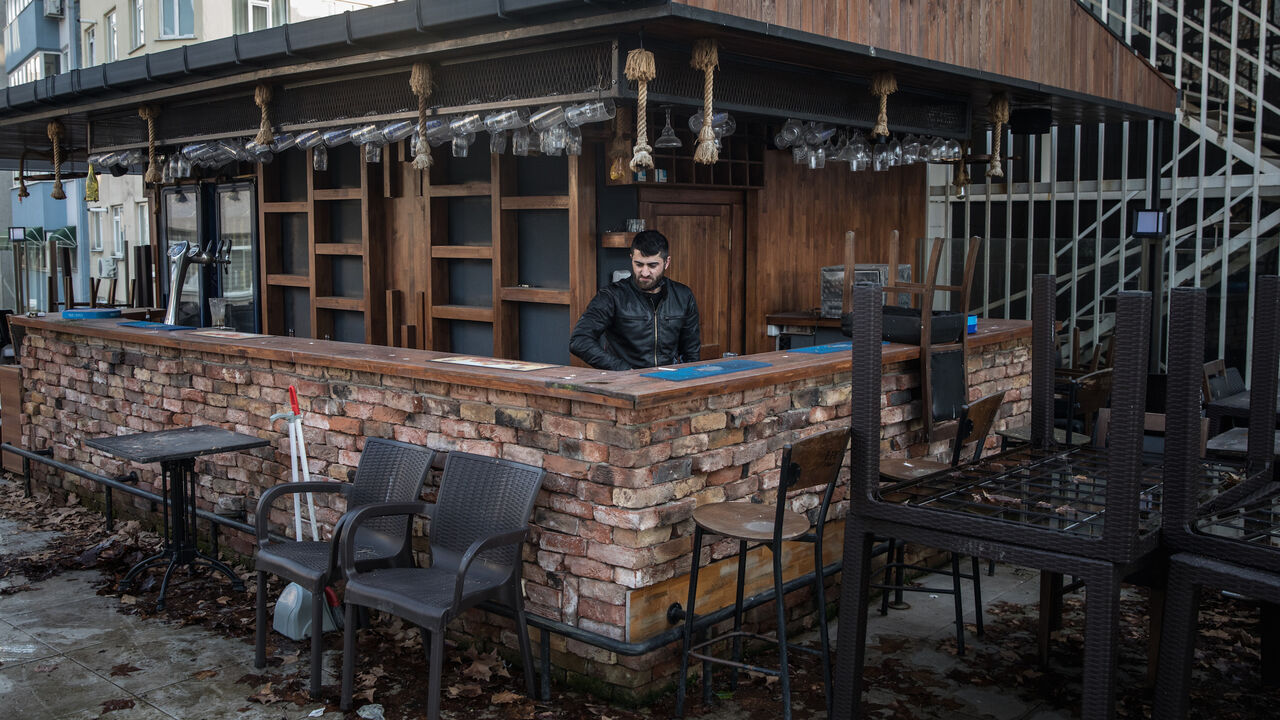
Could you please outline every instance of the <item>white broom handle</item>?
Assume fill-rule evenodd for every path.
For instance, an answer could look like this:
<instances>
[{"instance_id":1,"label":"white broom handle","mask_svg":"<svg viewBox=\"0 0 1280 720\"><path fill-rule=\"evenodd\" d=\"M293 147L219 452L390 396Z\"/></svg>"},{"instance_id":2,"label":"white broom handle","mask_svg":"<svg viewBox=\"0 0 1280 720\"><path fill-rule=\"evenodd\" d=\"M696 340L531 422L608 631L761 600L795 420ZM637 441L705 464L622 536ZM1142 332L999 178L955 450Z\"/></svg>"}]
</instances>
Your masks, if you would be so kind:
<instances>
[{"instance_id":1,"label":"white broom handle","mask_svg":"<svg viewBox=\"0 0 1280 720\"><path fill-rule=\"evenodd\" d=\"M296 430L298 441L300 464L305 481L310 482L309 465L302 425L300 416L295 416ZM313 541L319 541L319 537L316 520L312 493L308 492L306 496Z\"/></svg>"},{"instance_id":2,"label":"white broom handle","mask_svg":"<svg viewBox=\"0 0 1280 720\"><path fill-rule=\"evenodd\" d=\"M291 471L291 481L295 483L299 482L297 453L296 430L295 424L291 418L287 423L289 429L290 449ZM301 542L302 536L300 499L298 493L292 493L293 497L295 534L295 539Z\"/></svg>"}]
</instances>

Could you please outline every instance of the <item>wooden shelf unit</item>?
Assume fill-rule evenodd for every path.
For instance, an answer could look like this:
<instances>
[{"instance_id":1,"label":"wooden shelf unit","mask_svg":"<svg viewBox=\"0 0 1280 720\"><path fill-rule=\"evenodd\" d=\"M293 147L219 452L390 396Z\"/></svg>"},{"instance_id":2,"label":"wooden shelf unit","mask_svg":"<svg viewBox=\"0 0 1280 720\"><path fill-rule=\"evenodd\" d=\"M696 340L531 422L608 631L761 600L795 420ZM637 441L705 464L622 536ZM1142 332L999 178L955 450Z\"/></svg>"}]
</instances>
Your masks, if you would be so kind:
<instances>
[{"instance_id":1,"label":"wooden shelf unit","mask_svg":"<svg viewBox=\"0 0 1280 720\"><path fill-rule=\"evenodd\" d=\"M553 178L548 187L567 186L567 192L555 194L518 194L517 165L523 159L508 155L490 155L487 180L450 181L449 158L438 157L422 189L429 239L425 245L428 282L421 303L425 326L420 331L411 327L391 331L394 337L419 337L424 348L458 352L452 345L452 322L490 323L492 331L492 355L504 358L521 358L520 309L527 305L566 307L570 327L594 294L596 266L594 148L587 146L583 155L566 157L567 178ZM525 286L527 280L520 278L521 213L565 213L568 235L567 273L559 287ZM452 263L469 263L470 272L477 272L475 262L488 264L490 306L458 304L459 293L449 291ZM473 237L461 237L459 226L470 222L474 232L479 208L471 205L467 221L451 217L450 203L488 197L488 243ZM396 295L392 316L410 318L415 300Z\"/></svg>"},{"instance_id":2,"label":"wooden shelf unit","mask_svg":"<svg viewBox=\"0 0 1280 720\"><path fill-rule=\"evenodd\" d=\"M384 284L382 214L374 203L382 198L382 169L367 165L357 147L347 145L329 150L330 167L325 171L313 171L313 151L290 150L277 156L276 162L258 166L262 299L262 326L268 334L305 336L380 344L385 332L382 300Z\"/></svg>"}]
</instances>

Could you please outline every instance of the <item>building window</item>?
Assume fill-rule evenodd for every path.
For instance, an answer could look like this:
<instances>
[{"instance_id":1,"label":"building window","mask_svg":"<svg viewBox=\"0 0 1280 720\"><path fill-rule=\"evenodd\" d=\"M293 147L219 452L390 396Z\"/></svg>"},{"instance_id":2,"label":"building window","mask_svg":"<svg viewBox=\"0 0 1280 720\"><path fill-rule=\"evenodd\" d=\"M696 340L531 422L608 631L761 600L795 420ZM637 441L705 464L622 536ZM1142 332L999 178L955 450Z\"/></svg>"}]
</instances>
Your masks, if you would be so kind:
<instances>
[{"instance_id":1,"label":"building window","mask_svg":"<svg viewBox=\"0 0 1280 720\"><path fill-rule=\"evenodd\" d=\"M138 246L145 246L150 244L150 228L149 207L147 202L137 202L135 206L136 221L138 229Z\"/></svg>"},{"instance_id":2,"label":"building window","mask_svg":"<svg viewBox=\"0 0 1280 720\"><path fill-rule=\"evenodd\" d=\"M160 0L160 22L161 38L194 37L194 17L193 0Z\"/></svg>"},{"instance_id":3,"label":"building window","mask_svg":"<svg viewBox=\"0 0 1280 720\"><path fill-rule=\"evenodd\" d=\"M125 249L125 230L123 218L123 205L111 206L113 246L112 255L117 258L123 258Z\"/></svg>"},{"instance_id":4,"label":"building window","mask_svg":"<svg viewBox=\"0 0 1280 720\"><path fill-rule=\"evenodd\" d=\"M133 48L135 49L145 44L145 24L143 0L134 0L132 8Z\"/></svg>"},{"instance_id":5,"label":"building window","mask_svg":"<svg viewBox=\"0 0 1280 720\"><path fill-rule=\"evenodd\" d=\"M86 67L94 65L97 61L96 54L96 27L90 26L84 30L84 52L83 63Z\"/></svg>"},{"instance_id":6,"label":"building window","mask_svg":"<svg viewBox=\"0 0 1280 720\"><path fill-rule=\"evenodd\" d=\"M271 28L271 4L270 0L249 0L248 4L249 14L249 30L254 31Z\"/></svg>"},{"instance_id":7,"label":"building window","mask_svg":"<svg viewBox=\"0 0 1280 720\"><path fill-rule=\"evenodd\" d=\"M61 67L61 55L56 52L37 52L19 65L7 75L9 85L14 86L32 82L48 77L59 74Z\"/></svg>"},{"instance_id":8,"label":"building window","mask_svg":"<svg viewBox=\"0 0 1280 720\"><path fill-rule=\"evenodd\" d=\"M16 21L19 14L34 1L32 0L7 0L6 5L7 15L6 13L7 22L12 23Z\"/></svg>"},{"instance_id":9,"label":"building window","mask_svg":"<svg viewBox=\"0 0 1280 720\"><path fill-rule=\"evenodd\" d=\"M105 211L100 208L89 208L88 217L88 232L90 244L90 250L94 252L101 252L103 249L103 219L105 215Z\"/></svg>"},{"instance_id":10,"label":"building window","mask_svg":"<svg viewBox=\"0 0 1280 720\"><path fill-rule=\"evenodd\" d=\"M116 14L114 11L107 14L104 18L106 62L113 62L118 59L119 55L118 50L118 36L116 18Z\"/></svg>"}]
</instances>

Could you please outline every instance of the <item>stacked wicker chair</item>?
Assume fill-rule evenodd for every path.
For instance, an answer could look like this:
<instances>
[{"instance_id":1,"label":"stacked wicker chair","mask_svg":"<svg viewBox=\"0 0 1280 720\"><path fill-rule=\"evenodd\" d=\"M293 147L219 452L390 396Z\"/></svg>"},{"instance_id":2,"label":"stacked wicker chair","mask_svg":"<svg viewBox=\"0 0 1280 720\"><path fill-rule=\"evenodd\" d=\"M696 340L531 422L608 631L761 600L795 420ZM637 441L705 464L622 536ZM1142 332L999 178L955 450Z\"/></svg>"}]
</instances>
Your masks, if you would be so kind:
<instances>
[{"instance_id":1,"label":"stacked wicker chair","mask_svg":"<svg viewBox=\"0 0 1280 720\"><path fill-rule=\"evenodd\" d=\"M851 504L846 526L833 718L863 717L861 702L873 540L878 534L962 554L1001 558L1016 564L1080 577L1088 587L1084 659L1083 717L1110 718L1114 701L1120 578L1154 561L1159 542L1158 514L1148 510L1157 481L1142 465L1142 448L1151 300L1147 293L1123 292L1118 296L1112 421L1109 448L1061 448L1053 445L1054 279L1041 274L1033 284L1032 444L1000 455L999 460L925 478L913 486L894 488L895 498L881 497L879 485L880 331L880 290L862 287L854 288L852 386Z\"/></svg>"},{"instance_id":2,"label":"stacked wicker chair","mask_svg":"<svg viewBox=\"0 0 1280 720\"><path fill-rule=\"evenodd\" d=\"M1205 481L1206 474L1194 453L1200 425L1198 396L1202 377L1206 299L1202 289L1175 289L1172 301L1164 505L1164 537L1174 553L1170 562L1153 717L1170 720L1187 717L1190 676L1195 646L1198 603L1202 588L1223 589L1263 601L1263 613L1273 613L1280 600L1280 483L1276 483L1273 438L1280 332L1280 277L1261 277L1255 304L1250 417L1247 460L1231 485ZM1273 683L1277 668L1273 661L1263 671ZM1263 664L1273 659L1264 634Z\"/></svg>"}]
</instances>

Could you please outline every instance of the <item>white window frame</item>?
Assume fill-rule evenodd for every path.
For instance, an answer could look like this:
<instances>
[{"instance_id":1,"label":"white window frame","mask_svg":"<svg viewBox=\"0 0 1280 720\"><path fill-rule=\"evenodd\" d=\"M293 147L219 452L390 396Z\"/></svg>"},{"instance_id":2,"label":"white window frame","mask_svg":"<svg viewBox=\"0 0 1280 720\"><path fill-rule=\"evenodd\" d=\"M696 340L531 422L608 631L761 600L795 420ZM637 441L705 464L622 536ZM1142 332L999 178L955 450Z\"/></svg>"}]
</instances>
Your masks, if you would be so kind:
<instances>
[{"instance_id":1,"label":"white window frame","mask_svg":"<svg viewBox=\"0 0 1280 720\"><path fill-rule=\"evenodd\" d=\"M125 253L126 239L125 228L123 216L123 205L113 205L110 209L111 213L113 242L112 255L115 258L123 258Z\"/></svg>"},{"instance_id":2,"label":"white window frame","mask_svg":"<svg viewBox=\"0 0 1280 720\"><path fill-rule=\"evenodd\" d=\"M88 216L89 226L88 230L91 252L102 252L104 248L102 231L104 227L104 219L106 215L106 210L102 208L88 208Z\"/></svg>"},{"instance_id":3,"label":"white window frame","mask_svg":"<svg viewBox=\"0 0 1280 720\"><path fill-rule=\"evenodd\" d=\"M265 29L273 28L273 10L271 0L247 0L247 24L249 32ZM254 8L260 8L265 12L266 24L261 27L255 27L254 22Z\"/></svg>"},{"instance_id":4,"label":"white window frame","mask_svg":"<svg viewBox=\"0 0 1280 720\"><path fill-rule=\"evenodd\" d=\"M116 12L113 10L105 15L103 24L104 28L105 40L106 62L113 62L119 59L118 27Z\"/></svg>"},{"instance_id":5,"label":"white window frame","mask_svg":"<svg viewBox=\"0 0 1280 720\"><path fill-rule=\"evenodd\" d=\"M183 0L159 0L159 29L158 39L190 39L195 37L194 30L194 0L190 0L192 11L192 22L193 32L183 34L181 28L182 24L181 20L182 16L181 10L183 5ZM165 28L166 24L165 20L166 14L171 15L173 20L172 24L173 34L166 34Z\"/></svg>"},{"instance_id":6,"label":"white window frame","mask_svg":"<svg viewBox=\"0 0 1280 720\"><path fill-rule=\"evenodd\" d=\"M134 50L144 45L146 41L145 34L145 11L144 0L133 0L132 8L132 42Z\"/></svg>"},{"instance_id":7,"label":"white window frame","mask_svg":"<svg viewBox=\"0 0 1280 720\"><path fill-rule=\"evenodd\" d=\"M90 25L85 28L83 33L84 41L84 56L82 62L86 68L97 64L96 51L96 25Z\"/></svg>"},{"instance_id":8,"label":"white window frame","mask_svg":"<svg viewBox=\"0 0 1280 720\"><path fill-rule=\"evenodd\" d=\"M149 204L147 201L139 201L135 203L135 220L137 224L137 228L138 246L150 245L150 227Z\"/></svg>"}]
</instances>

